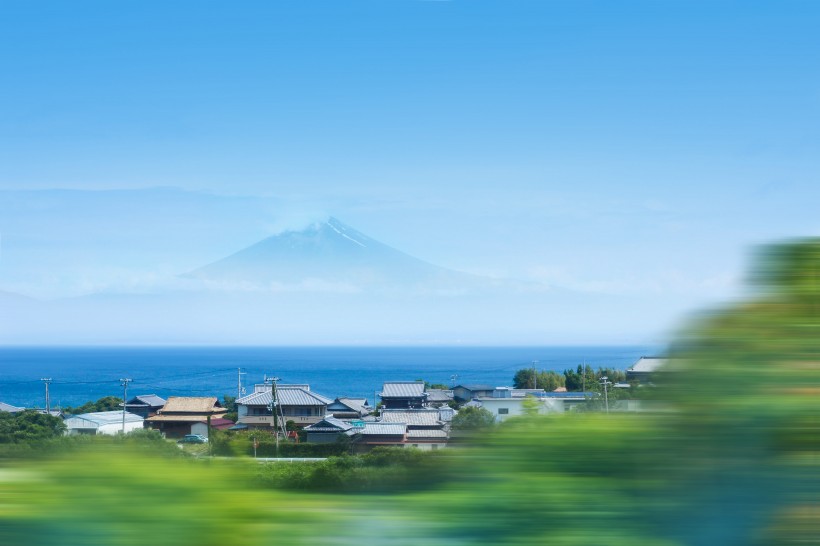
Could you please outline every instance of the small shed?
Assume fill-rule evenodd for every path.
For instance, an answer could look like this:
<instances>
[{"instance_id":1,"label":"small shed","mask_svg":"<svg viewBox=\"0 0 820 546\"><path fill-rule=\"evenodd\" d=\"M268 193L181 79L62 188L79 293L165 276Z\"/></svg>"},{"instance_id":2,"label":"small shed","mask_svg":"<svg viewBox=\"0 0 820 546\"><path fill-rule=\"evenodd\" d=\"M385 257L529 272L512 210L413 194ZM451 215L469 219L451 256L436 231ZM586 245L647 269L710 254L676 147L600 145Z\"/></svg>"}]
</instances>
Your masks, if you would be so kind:
<instances>
[{"instance_id":1,"label":"small shed","mask_svg":"<svg viewBox=\"0 0 820 546\"><path fill-rule=\"evenodd\" d=\"M65 419L66 431L66 435L77 435L81 434L94 435L102 434L111 435L116 435L124 431L126 433L136 429L142 429L144 426L144 419L140 416L132 413L121 411L107 411L105 412L93 412L71 416Z\"/></svg>"}]
</instances>

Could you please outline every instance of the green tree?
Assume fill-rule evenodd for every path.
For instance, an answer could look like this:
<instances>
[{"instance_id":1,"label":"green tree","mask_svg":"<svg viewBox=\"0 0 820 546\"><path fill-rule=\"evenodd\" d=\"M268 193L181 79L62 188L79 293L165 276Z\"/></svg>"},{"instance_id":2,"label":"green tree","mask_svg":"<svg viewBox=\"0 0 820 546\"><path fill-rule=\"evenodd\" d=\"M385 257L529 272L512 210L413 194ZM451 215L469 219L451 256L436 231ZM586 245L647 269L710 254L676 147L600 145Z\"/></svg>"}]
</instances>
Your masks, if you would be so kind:
<instances>
[{"instance_id":1,"label":"green tree","mask_svg":"<svg viewBox=\"0 0 820 546\"><path fill-rule=\"evenodd\" d=\"M61 436L65 430L65 425L59 417L40 413L32 410L28 410L17 413L0 412L0 443L31 443L50 439Z\"/></svg>"},{"instance_id":2,"label":"green tree","mask_svg":"<svg viewBox=\"0 0 820 546\"><path fill-rule=\"evenodd\" d=\"M568 391L594 390L594 386L597 382L597 378L595 370L591 366L578 365L576 370L568 369L563 372L565 379L565 385Z\"/></svg>"},{"instance_id":3,"label":"green tree","mask_svg":"<svg viewBox=\"0 0 820 546\"><path fill-rule=\"evenodd\" d=\"M472 406L468 406L459 410L457 414L453 417L451 424L452 429L456 431L473 431L486 430L492 428L495 424L495 417L491 412L483 408Z\"/></svg>"},{"instance_id":4,"label":"green tree","mask_svg":"<svg viewBox=\"0 0 820 546\"><path fill-rule=\"evenodd\" d=\"M551 371L536 371L531 368L525 368L517 371L513 378L513 387L520 389L532 389L536 388L548 391L552 391L560 387L565 386L565 377L557 372Z\"/></svg>"},{"instance_id":5,"label":"green tree","mask_svg":"<svg viewBox=\"0 0 820 546\"><path fill-rule=\"evenodd\" d=\"M123 399L115 396L106 396L92 402L87 402L81 406L75 407L68 406L63 409L64 413L75 415L86 413L97 412L121 410Z\"/></svg>"},{"instance_id":6,"label":"green tree","mask_svg":"<svg viewBox=\"0 0 820 546\"><path fill-rule=\"evenodd\" d=\"M568 391L601 391L600 381L602 377L606 376L611 383L626 382L626 371L617 369L600 367L597 370L589 366L578 365L577 370L568 369L563 371L563 375L565 379L565 385Z\"/></svg>"}]
</instances>

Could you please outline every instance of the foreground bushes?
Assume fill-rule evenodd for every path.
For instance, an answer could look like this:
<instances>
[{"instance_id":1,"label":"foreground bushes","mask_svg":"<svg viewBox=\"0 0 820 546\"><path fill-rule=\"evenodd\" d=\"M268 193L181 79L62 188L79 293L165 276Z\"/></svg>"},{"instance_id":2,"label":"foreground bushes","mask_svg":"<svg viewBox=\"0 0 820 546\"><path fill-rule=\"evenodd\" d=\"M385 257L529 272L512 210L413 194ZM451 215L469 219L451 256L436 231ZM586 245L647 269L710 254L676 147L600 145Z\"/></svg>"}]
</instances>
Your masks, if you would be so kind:
<instances>
[{"instance_id":1,"label":"foreground bushes","mask_svg":"<svg viewBox=\"0 0 820 546\"><path fill-rule=\"evenodd\" d=\"M370 493L425 489L441 484L450 477L450 459L443 452L426 452L411 448L404 449L383 447L362 455L330 457L327 461L315 462L273 463L261 465L256 477L261 484L278 489L305 490L332 492L366 492Z\"/></svg>"}]
</instances>

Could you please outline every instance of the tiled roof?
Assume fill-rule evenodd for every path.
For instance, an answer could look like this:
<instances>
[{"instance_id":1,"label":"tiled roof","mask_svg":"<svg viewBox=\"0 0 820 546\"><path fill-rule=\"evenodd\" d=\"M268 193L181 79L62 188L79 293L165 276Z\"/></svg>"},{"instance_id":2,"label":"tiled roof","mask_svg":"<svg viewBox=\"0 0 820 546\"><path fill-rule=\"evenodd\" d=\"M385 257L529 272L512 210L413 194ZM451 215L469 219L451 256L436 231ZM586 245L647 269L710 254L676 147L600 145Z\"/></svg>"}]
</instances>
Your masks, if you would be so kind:
<instances>
[{"instance_id":1,"label":"tiled roof","mask_svg":"<svg viewBox=\"0 0 820 546\"><path fill-rule=\"evenodd\" d=\"M471 384L469 385L459 385L454 387L454 389L463 388L472 391L493 391L496 387L492 385Z\"/></svg>"},{"instance_id":2,"label":"tiled roof","mask_svg":"<svg viewBox=\"0 0 820 546\"><path fill-rule=\"evenodd\" d=\"M364 427L360 429L359 433L366 436L375 435L399 435L403 436L406 432L406 424L403 423L366 422Z\"/></svg>"},{"instance_id":3,"label":"tiled roof","mask_svg":"<svg viewBox=\"0 0 820 546\"><path fill-rule=\"evenodd\" d=\"M159 414L146 418L145 421L152 422L200 422L204 423L207 422L207 415L197 414L173 414L169 415Z\"/></svg>"},{"instance_id":4,"label":"tiled roof","mask_svg":"<svg viewBox=\"0 0 820 546\"><path fill-rule=\"evenodd\" d=\"M104 412L94 412L76 415L70 417L65 420L67 428L88 428L87 426L83 426L83 422L91 423L98 426L102 426L108 424L113 424L122 423L123 419L123 411L108 411ZM125 411L125 423L143 422L143 417Z\"/></svg>"},{"instance_id":5,"label":"tiled roof","mask_svg":"<svg viewBox=\"0 0 820 546\"><path fill-rule=\"evenodd\" d=\"M127 402L125 406L138 407L161 407L166 404L166 400L154 394L147 395L140 395L136 396Z\"/></svg>"},{"instance_id":6,"label":"tiled roof","mask_svg":"<svg viewBox=\"0 0 820 546\"><path fill-rule=\"evenodd\" d=\"M355 412L361 415L368 413L370 411L366 399L338 398L335 401L328 405L328 411L343 413L344 412Z\"/></svg>"},{"instance_id":7,"label":"tiled roof","mask_svg":"<svg viewBox=\"0 0 820 546\"><path fill-rule=\"evenodd\" d=\"M217 417L211 419L210 423L211 427L221 430L224 430L232 427L236 424L232 421L224 418Z\"/></svg>"},{"instance_id":8,"label":"tiled roof","mask_svg":"<svg viewBox=\"0 0 820 546\"><path fill-rule=\"evenodd\" d=\"M277 388L278 403L282 406L325 406L333 402L330 399L312 392L301 386L282 386ZM272 398L271 390L263 392L255 392L249 395L236 400L237 404L249 406L270 405Z\"/></svg>"},{"instance_id":9,"label":"tiled roof","mask_svg":"<svg viewBox=\"0 0 820 546\"><path fill-rule=\"evenodd\" d=\"M407 398L422 397L426 396L425 392L424 381L401 381L399 382L385 382L383 386L383 390L380 394L381 398L388 397Z\"/></svg>"},{"instance_id":10,"label":"tiled roof","mask_svg":"<svg viewBox=\"0 0 820 546\"><path fill-rule=\"evenodd\" d=\"M665 365L667 361L667 358L657 357L646 357L642 357L630 368L627 371L643 373L649 373L657 371Z\"/></svg>"},{"instance_id":11,"label":"tiled roof","mask_svg":"<svg viewBox=\"0 0 820 546\"><path fill-rule=\"evenodd\" d=\"M2 402L0 402L0 411L3 411L13 413L19 412L24 410L25 408L13 406Z\"/></svg>"},{"instance_id":12,"label":"tiled roof","mask_svg":"<svg viewBox=\"0 0 820 546\"><path fill-rule=\"evenodd\" d=\"M405 423L411 426L432 426L441 425L439 410L388 410L386 409L382 411L381 422L386 423Z\"/></svg>"},{"instance_id":13,"label":"tiled roof","mask_svg":"<svg viewBox=\"0 0 820 546\"><path fill-rule=\"evenodd\" d=\"M428 397L428 402L447 402L454 399L453 390L434 389L430 389L427 391Z\"/></svg>"},{"instance_id":14,"label":"tiled roof","mask_svg":"<svg viewBox=\"0 0 820 546\"><path fill-rule=\"evenodd\" d=\"M327 417L316 423L308 426L303 429L309 432L345 432L354 428L348 423L347 423L333 417Z\"/></svg>"},{"instance_id":15,"label":"tiled roof","mask_svg":"<svg viewBox=\"0 0 820 546\"><path fill-rule=\"evenodd\" d=\"M220 407L219 403L216 397L173 397L169 397L163 408L158 412L162 414L179 413L224 413L226 410Z\"/></svg>"},{"instance_id":16,"label":"tiled roof","mask_svg":"<svg viewBox=\"0 0 820 546\"><path fill-rule=\"evenodd\" d=\"M543 389L511 389L511 393L512 397L520 398L521 397L525 397L529 395L534 396L540 397L544 395L546 391Z\"/></svg>"},{"instance_id":17,"label":"tiled roof","mask_svg":"<svg viewBox=\"0 0 820 546\"><path fill-rule=\"evenodd\" d=\"M599 396L599 393L587 391L588 392L574 391L568 392L548 392L538 398L553 399L582 399L595 397Z\"/></svg>"}]
</instances>

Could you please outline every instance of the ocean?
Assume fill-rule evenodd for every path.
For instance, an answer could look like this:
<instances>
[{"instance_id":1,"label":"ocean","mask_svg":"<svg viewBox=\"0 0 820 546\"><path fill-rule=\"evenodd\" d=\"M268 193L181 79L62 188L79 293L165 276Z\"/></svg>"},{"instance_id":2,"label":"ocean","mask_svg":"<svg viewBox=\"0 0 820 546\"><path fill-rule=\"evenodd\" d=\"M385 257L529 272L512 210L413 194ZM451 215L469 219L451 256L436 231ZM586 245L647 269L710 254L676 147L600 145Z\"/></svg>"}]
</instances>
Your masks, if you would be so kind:
<instances>
[{"instance_id":1,"label":"ocean","mask_svg":"<svg viewBox=\"0 0 820 546\"><path fill-rule=\"evenodd\" d=\"M127 395L156 394L165 398L169 396L237 396L238 368L244 372L243 383L251 393L253 384L263 382L265 375L278 377L281 383L309 384L312 390L331 399L340 396L367 398L372 404L384 381L423 379L431 383L511 385L516 370L535 365L542 370L562 371L586 362L591 367L628 368L641 356L657 354L660 348L644 346L594 346L590 347L48 347L0 347L0 402L27 407L44 407L45 389L41 378L50 378L51 407L75 406L107 396L123 396L120 378L132 378Z\"/></svg>"}]
</instances>

